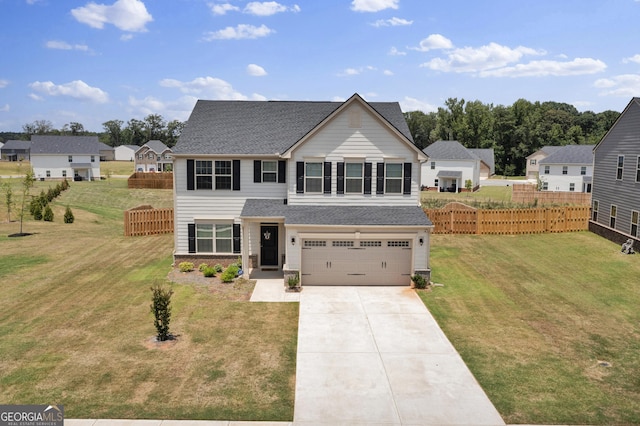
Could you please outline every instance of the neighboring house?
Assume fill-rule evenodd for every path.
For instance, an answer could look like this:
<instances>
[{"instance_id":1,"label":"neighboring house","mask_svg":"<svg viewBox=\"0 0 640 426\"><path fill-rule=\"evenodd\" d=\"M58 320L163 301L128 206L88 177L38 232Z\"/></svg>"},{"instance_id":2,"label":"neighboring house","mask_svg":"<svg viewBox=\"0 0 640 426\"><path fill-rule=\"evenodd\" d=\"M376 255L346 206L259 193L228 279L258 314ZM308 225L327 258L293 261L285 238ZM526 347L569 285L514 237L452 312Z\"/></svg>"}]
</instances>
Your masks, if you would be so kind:
<instances>
[{"instance_id":1,"label":"neighboring house","mask_svg":"<svg viewBox=\"0 0 640 426\"><path fill-rule=\"evenodd\" d=\"M121 145L114 148L115 153L115 161L134 161L136 152L140 147L136 145Z\"/></svg>"},{"instance_id":2,"label":"neighboring house","mask_svg":"<svg viewBox=\"0 0 640 426\"><path fill-rule=\"evenodd\" d=\"M545 158L538 162L540 169L539 178L542 184L541 191L591 192L592 188L593 164L593 151L594 145L567 145L561 147Z\"/></svg>"},{"instance_id":3,"label":"neighboring house","mask_svg":"<svg viewBox=\"0 0 640 426\"><path fill-rule=\"evenodd\" d=\"M533 153L526 157L526 175L527 179L537 179L539 175L539 162L556 151L562 147L560 146L544 146L539 150Z\"/></svg>"},{"instance_id":4,"label":"neighboring house","mask_svg":"<svg viewBox=\"0 0 640 426\"><path fill-rule=\"evenodd\" d=\"M36 179L42 180L49 179L54 179L93 180L100 179L100 144L97 136L41 136L33 135L31 139L31 163Z\"/></svg>"},{"instance_id":5,"label":"neighboring house","mask_svg":"<svg viewBox=\"0 0 640 426\"><path fill-rule=\"evenodd\" d=\"M610 129L594 148L594 162L592 200L592 219L589 225L590 230L618 243L624 242L630 238L634 239L636 252L640 247L640 97L634 97Z\"/></svg>"},{"instance_id":6,"label":"neighboring house","mask_svg":"<svg viewBox=\"0 0 640 426\"><path fill-rule=\"evenodd\" d=\"M8 161L22 161L24 160L29 161L30 157L30 151L31 143L30 141L14 140L7 140L0 150L0 159Z\"/></svg>"},{"instance_id":7,"label":"neighboring house","mask_svg":"<svg viewBox=\"0 0 640 426\"><path fill-rule=\"evenodd\" d=\"M100 160L103 161L114 161L115 159L115 152L114 148L107 145L101 142L99 142L100 150Z\"/></svg>"},{"instance_id":8,"label":"neighboring house","mask_svg":"<svg viewBox=\"0 0 640 426\"><path fill-rule=\"evenodd\" d=\"M479 149L481 148L469 148L468 150L472 153L479 157L481 161L480 166L480 178L485 179L489 178L495 174L495 156L493 148Z\"/></svg>"},{"instance_id":9,"label":"neighboring house","mask_svg":"<svg viewBox=\"0 0 640 426\"><path fill-rule=\"evenodd\" d=\"M420 206L420 163L428 159L414 144L398 102L367 102L355 94L345 102L248 101L198 101L174 149L175 261L213 262L234 261L240 256L245 271L263 269L283 271L284 279L298 275L301 285L410 285L410 275L420 274L430 278L429 259L430 235L433 226Z\"/></svg>"},{"instance_id":10,"label":"neighboring house","mask_svg":"<svg viewBox=\"0 0 640 426\"><path fill-rule=\"evenodd\" d=\"M135 155L135 166L134 170L137 172L160 172L171 171L173 162L172 155L172 150L159 140L151 140L137 149Z\"/></svg>"},{"instance_id":11,"label":"neighboring house","mask_svg":"<svg viewBox=\"0 0 640 426\"><path fill-rule=\"evenodd\" d=\"M2 149L2 148L4 145L4 143L2 142L0 142L0 153Z\"/></svg>"},{"instance_id":12,"label":"neighboring house","mask_svg":"<svg viewBox=\"0 0 640 426\"><path fill-rule=\"evenodd\" d=\"M421 186L428 190L435 190L441 192L458 192L465 190L467 181L471 181L471 190L474 191L478 189L480 180L480 166L481 162L480 158L457 141L447 141L439 140L426 147L423 151L429 158L428 162L422 164L421 182Z\"/></svg>"}]
</instances>

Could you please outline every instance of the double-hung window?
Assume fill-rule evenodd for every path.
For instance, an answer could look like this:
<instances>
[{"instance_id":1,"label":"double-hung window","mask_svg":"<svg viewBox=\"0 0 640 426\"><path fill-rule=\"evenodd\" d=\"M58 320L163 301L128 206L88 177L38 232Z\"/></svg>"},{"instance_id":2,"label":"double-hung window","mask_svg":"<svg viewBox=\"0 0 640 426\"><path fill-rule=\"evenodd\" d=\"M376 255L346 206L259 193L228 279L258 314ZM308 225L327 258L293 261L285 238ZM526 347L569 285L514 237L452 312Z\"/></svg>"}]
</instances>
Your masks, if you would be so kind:
<instances>
[{"instance_id":1,"label":"double-hung window","mask_svg":"<svg viewBox=\"0 0 640 426\"><path fill-rule=\"evenodd\" d=\"M568 173L568 166L563 166L562 169L562 173L563 175L567 175Z\"/></svg>"},{"instance_id":2,"label":"double-hung window","mask_svg":"<svg viewBox=\"0 0 640 426\"><path fill-rule=\"evenodd\" d=\"M640 182L640 156L638 156L637 159L636 180L636 182Z\"/></svg>"},{"instance_id":3,"label":"double-hung window","mask_svg":"<svg viewBox=\"0 0 640 426\"><path fill-rule=\"evenodd\" d=\"M215 160L215 190L232 190L232 162L229 160Z\"/></svg>"},{"instance_id":4,"label":"double-hung window","mask_svg":"<svg viewBox=\"0 0 640 426\"><path fill-rule=\"evenodd\" d=\"M196 224L196 251L200 253L232 253L232 224Z\"/></svg>"},{"instance_id":5,"label":"double-hung window","mask_svg":"<svg viewBox=\"0 0 640 426\"><path fill-rule=\"evenodd\" d=\"M363 163L350 163L348 161L345 165L345 193L359 194L363 193Z\"/></svg>"},{"instance_id":6,"label":"double-hung window","mask_svg":"<svg viewBox=\"0 0 640 426\"><path fill-rule=\"evenodd\" d=\"M546 165L544 167L544 174L550 174L550 166Z\"/></svg>"},{"instance_id":7,"label":"double-hung window","mask_svg":"<svg viewBox=\"0 0 640 426\"><path fill-rule=\"evenodd\" d=\"M305 193L321 193L323 190L323 162L305 162L305 171L304 175L305 181Z\"/></svg>"},{"instance_id":8,"label":"double-hung window","mask_svg":"<svg viewBox=\"0 0 640 426\"><path fill-rule=\"evenodd\" d=\"M575 190L575 183L570 183L569 186L569 190L570 192L574 192Z\"/></svg>"},{"instance_id":9,"label":"double-hung window","mask_svg":"<svg viewBox=\"0 0 640 426\"><path fill-rule=\"evenodd\" d=\"M624 158L623 154L618 156L617 165L617 171L616 180L622 180L623 176Z\"/></svg>"},{"instance_id":10,"label":"double-hung window","mask_svg":"<svg viewBox=\"0 0 640 426\"><path fill-rule=\"evenodd\" d=\"M635 237L638 236L638 227L640 223L640 216L639 212L635 210L631 212L631 235Z\"/></svg>"},{"instance_id":11,"label":"double-hung window","mask_svg":"<svg viewBox=\"0 0 640 426\"><path fill-rule=\"evenodd\" d=\"M587 167L585 166L581 166L581 169L580 174L582 175L586 175L586 171Z\"/></svg>"},{"instance_id":12,"label":"double-hung window","mask_svg":"<svg viewBox=\"0 0 640 426\"><path fill-rule=\"evenodd\" d=\"M616 220L617 212L617 206L615 205L611 205L610 212L610 227L615 229Z\"/></svg>"},{"instance_id":13,"label":"double-hung window","mask_svg":"<svg viewBox=\"0 0 640 426\"><path fill-rule=\"evenodd\" d=\"M212 161L208 160L195 160L196 185L196 189L213 189Z\"/></svg>"},{"instance_id":14,"label":"double-hung window","mask_svg":"<svg viewBox=\"0 0 640 426\"><path fill-rule=\"evenodd\" d=\"M385 163L385 192L393 194L402 194L403 170L403 163Z\"/></svg>"},{"instance_id":15,"label":"double-hung window","mask_svg":"<svg viewBox=\"0 0 640 426\"><path fill-rule=\"evenodd\" d=\"M278 162L276 161L262 161L262 182L277 182Z\"/></svg>"},{"instance_id":16,"label":"double-hung window","mask_svg":"<svg viewBox=\"0 0 640 426\"><path fill-rule=\"evenodd\" d=\"M596 222L597 222L598 216L598 212L599 204L598 200L593 200L592 205L592 220Z\"/></svg>"},{"instance_id":17,"label":"double-hung window","mask_svg":"<svg viewBox=\"0 0 640 426\"><path fill-rule=\"evenodd\" d=\"M68 155L68 162L71 162L69 163L73 162L73 157L72 155Z\"/></svg>"}]
</instances>

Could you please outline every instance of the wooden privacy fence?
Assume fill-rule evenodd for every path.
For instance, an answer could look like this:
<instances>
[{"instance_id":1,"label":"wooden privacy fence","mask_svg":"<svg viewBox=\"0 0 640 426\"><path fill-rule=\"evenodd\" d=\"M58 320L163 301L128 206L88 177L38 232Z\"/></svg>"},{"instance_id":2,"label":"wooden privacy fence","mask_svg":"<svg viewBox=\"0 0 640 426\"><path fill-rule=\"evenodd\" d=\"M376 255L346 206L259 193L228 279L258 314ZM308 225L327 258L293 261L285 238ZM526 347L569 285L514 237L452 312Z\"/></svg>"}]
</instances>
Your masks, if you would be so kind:
<instances>
[{"instance_id":1,"label":"wooden privacy fence","mask_svg":"<svg viewBox=\"0 0 640 426\"><path fill-rule=\"evenodd\" d=\"M155 209L150 206L140 206L124 212L124 236L136 236L160 234L170 233L174 233L174 215L173 208Z\"/></svg>"},{"instance_id":2,"label":"wooden privacy fence","mask_svg":"<svg viewBox=\"0 0 640 426\"><path fill-rule=\"evenodd\" d=\"M425 212L435 227L434 234L506 234L510 235L557 232L567 232L587 230L590 216L590 208L585 206L566 206L564 207L521 209L477 210L471 208L425 209Z\"/></svg>"},{"instance_id":3,"label":"wooden privacy fence","mask_svg":"<svg viewBox=\"0 0 640 426\"><path fill-rule=\"evenodd\" d=\"M169 172L155 173L157 172L134 172L128 179L128 189L173 189L173 173Z\"/></svg>"},{"instance_id":4,"label":"wooden privacy fence","mask_svg":"<svg viewBox=\"0 0 640 426\"><path fill-rule=\"evenodd\" d=\"M514 184L512 188L512 201L516 203L527 204L531 204L536 203L540 205L549 204L569 204L590 206L591 202L591 193L556 191L537 191L536 186L531 184Z\"/></svg>"}]
</instances>

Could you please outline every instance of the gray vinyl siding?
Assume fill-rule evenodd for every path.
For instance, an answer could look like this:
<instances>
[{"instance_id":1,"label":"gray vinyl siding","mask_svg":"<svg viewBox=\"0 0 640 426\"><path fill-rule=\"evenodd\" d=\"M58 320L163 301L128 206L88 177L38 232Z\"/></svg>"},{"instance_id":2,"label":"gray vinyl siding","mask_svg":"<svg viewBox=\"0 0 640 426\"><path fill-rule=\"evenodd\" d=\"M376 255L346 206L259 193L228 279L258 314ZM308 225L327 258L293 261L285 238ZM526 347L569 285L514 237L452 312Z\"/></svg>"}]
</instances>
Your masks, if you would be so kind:
<instances>
[{"instance_id":1,"label":"gray vinyl siding","mask_svg":"<svg viewBox=\"0 0 640 426\"><path fill-rule=\"evenodd\" d=\"M618 120L595 148L593 177L592 200L599 200L599 205L597 223L609 227L611 205L617 206L617 213L615 229L623 234L629 234L631 225L631 214L633 210L640 210L640 182L636 182L637 162L640 155L640 98L635 98L627 107ZM624 155L624 165L622 179L617 181L616 177L619 155Z\"/></svg>"}]
</instances>

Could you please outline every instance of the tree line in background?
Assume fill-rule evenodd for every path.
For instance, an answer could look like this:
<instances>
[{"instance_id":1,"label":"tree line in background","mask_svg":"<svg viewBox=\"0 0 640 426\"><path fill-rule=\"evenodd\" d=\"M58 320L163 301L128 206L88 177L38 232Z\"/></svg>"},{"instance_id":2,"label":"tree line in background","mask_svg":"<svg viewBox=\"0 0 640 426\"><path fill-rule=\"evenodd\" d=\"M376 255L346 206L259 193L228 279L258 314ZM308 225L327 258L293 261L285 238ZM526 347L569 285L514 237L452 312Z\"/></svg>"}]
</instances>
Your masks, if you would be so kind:
<instances>
[{"instance_id":1,"label":"tree line in background","mask_svg":"<svg viewBox=\"0 0 640 426\"><path fill-rule=\"evenodd\" d=\"M21 140L29 140L32 135L58 135L81 136L98 136L100 141L112 147L123 145L134 145L141 146L150 140L159 140L169 147L174 147L186 123L178 120L166 121L160 114L150 114L142 120L131 119L126 123L122 120L113 119L102 123L104 132L94 132L86 131L82 123L74 122L67 123L60 129L55 129L52 123L47 120L39 120L22 125L23 133L6 132L0 133L0 140L16 139Z\"/></svg>"},{"instance_id":2,"label":"tree line in background","mask_svg":"<svg viewBox=\"0 0 640 426\"><path fill-rule=\"evenodd\" d=\"M526 157L546 145L597 144L621 113L609 110L597 114L591 111L579 112L571 104L552 102L532 102L522 99L509 106L485 104L479 101L467 102L463 99L450 98L435 112L425 113L417 111L403 113L417 147L423 149L437 140L456 140L468 148L494 148L496 174L510 176L524 175L526 168ZM104 133L86 132L82 123L70 122L57 131L49 120L39 120L23 125L23 133L0 133L0 140L17 139L29 140L30 136L36 134L63 135L98 135L101 141L110 146L129 145L142 145L150 140L160 140L169 147L174 147L186 123L178 120L166 121L160 114L150 114L142 120L131 119L127 122L115 119L103 123Z\"/></svg>"},{"instance_id":3,"label":"tree line in background","mask_svg":"<svg viewBox=\"0 0 640 426\"><path fill-rule=\"evenodd\" d=\"M523 176L526 172L526 157L544 146L552 145L557 146L572 144L597 144L618 118L621 113L609 110L597 114L591 111L579 112L571 104L552 102L532 102L522 99L518 100L511 106L484 104L479 101L466 102L464 99L448 98L444 107L438 108L437 112L425 113L418 111L403 113L417 147L423 149L437 140L456 140L468 148L494 148L496 174L510 176Z\"/></svg>"}]
</instances>

